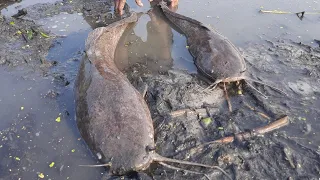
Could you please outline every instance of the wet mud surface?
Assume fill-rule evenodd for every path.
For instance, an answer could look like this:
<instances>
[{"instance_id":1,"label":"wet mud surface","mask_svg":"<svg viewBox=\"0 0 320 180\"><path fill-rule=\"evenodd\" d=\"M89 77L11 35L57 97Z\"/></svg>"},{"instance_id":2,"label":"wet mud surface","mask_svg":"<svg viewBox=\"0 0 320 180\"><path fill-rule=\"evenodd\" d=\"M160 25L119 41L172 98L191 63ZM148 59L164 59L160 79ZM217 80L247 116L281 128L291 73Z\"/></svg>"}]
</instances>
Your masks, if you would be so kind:
<instances>
[{"instance_id":1,"label":"wet mud surface","mask_svg":"<svg viewBox=\"0 0 320 180\"><path fill-rule=\"evenodd\" d=\"M243 83L239 86L234 84L227 85L234 112L229 113L221 86L213 91L205 89L208 85L197 73L187 50L184 37L151 14L143 14L136 25L129 30L118 47L119 69L125 71L132 84L139 90L147 85L146 97L154 122L157 151L162 156L221 166L232 177L238 179L318 179L320 175L320 141L318 133L320 129L318 122L320 102L320 50L316 45L308 43L316 38L313 31L317 26L311 23L319 21L318 17L310 16L299 25L308 31L300 31L292 25L300 20L288 17L282 17L272 22L265 32L261 32L263 20L258 22L253 36L262 36L262 39L250 38L246 31L251 25L247 23L236 28L246 36L242 37L237 33L233 34L230 28L224 28L230 20L228 15L222 22L223 15L215 14L200 15L188 1L179 5L178 12L207 23L217 24L218 30L238 44L248 66L248 76L276 86L289 95L285 96L267 87L253 84L270 98L265 99ZM79 167L80 164L99 164L79 136L74 117L74 106L73 87L80 59L83 55L84 43L88 33L94 28L113 22L112 4L108 1L91 2L79 0L57 2L53 1L39 2L22 1L21 4L1 4L0 25L0 80L2 85L0 100L0 179L100 179L106 171L104 168L89 168ZM285 114L290 117L290 124L286 127L260 137L225 145L215 145L204 148L200 151L189 150L195 145L265 125L275 120ZM203 176L171 170L155 164L141 175L142 179L207 179ZM228 179L219 171L193 167L179 166L188 169L204 172L213 179ZM22 8L26 8L28 13L22 20L9 17ZM173 118L169 113L183 109L189 109L186 113ZM273 8L266 3L258 4L251 3L249 7ZM264 118L247 107L254 107L257 111L265 113L270 119ZM253 20L258 18L257 14L248 11L244 13L244 17L250 18L250 13L254 14ZM130 9L137 10L133 2L129 2ZM203 119L211 117L210 123L204 123ZM267 22L267 14L260 17ZM233 8L234 14L242 8ZM291 5L292 10L298 10L295 5ZM290 21L288 26L283 25L286 20ZM277 38L284 34L285 40ZM142 10L147 11L149 7L145 6ZM137 177L125 177L129 179L137 179ZM232 18L238 21L241 16ZM277 29L274 35L269 32ZM303 4L307 11L309 5ZM222 8L228 4L220 4ZM278 31L284 30L290 34ZM156 52L151 49L160 50Z\"/></svg>"},{"instance_id":2,"label":"wet mud surface","mask_svg":"<svg viewBox=\"0 0 320 180\"><path fill-rule=\"evenodd\" d=\"M159 153L165 156L205 163L214 163L224 168L237 179L316 179L319 175L319 144L317 118L319 114L319 96L319 70L317 70L319 63L319 48L314 48L302 44L289 41L267 42L263 45L257 45L251 44L242 50L248 64L251 77L258 78L265 82L274 84L284 90L289 95L286 97L268 88L260 87L261 92L270 95L266 100L246 86L242 87L242 95L233 94L231 100L234 110L229 114L222 90L217 88L214 92L202 91L208 85L203 85L203 81L199 81L185 73L171 72L167 75L145 79L149 87L147 94L147 101L153 113L156 126L156 140ZM244 142L236 142L229 145L213 146L196 153L187 149L199 144L265 125L285 114L290 117L290 124L286 127L264 136L251 139ZM165 173L158 169L155 171L179 179L189 178L189 174L185 176L181 173L165 170ZM169 117L170 112L184 108L191 109L190 112L176 118ZM257 110L268 115L272 119L266 119L250 109L247 105L253 107ZM211 124L204 126L201 119L209 116L213 120ZM212 178L223 178L223 176L218 176L219 172L210 173ZM230 93L238 91L230 85ZM294 73L296 78L292 78L288 73ZM191 111L195 109L203 113ZM265 61L259 60L269 58Z\"/></svg>"}]
</instances>

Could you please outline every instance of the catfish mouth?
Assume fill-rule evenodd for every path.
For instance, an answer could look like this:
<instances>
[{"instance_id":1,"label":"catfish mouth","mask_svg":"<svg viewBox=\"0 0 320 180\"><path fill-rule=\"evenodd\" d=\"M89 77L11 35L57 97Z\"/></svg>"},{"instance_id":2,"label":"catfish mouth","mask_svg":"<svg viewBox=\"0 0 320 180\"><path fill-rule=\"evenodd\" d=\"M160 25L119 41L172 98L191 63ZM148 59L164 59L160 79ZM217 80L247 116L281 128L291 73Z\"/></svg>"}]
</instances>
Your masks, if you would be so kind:
<instances>
[{"instance_id":1,"label":"catfish mouth","mask_svg":"<svg viewBox=\"0 0 320 180\"><path fill-rule=\"evenodd\" d=\"M228 83L232 82L241 81L239 80L243 80L246 78L242 75L238 77L231 77L225 78L219 81L220 82Z\"/></svg>"},{"instance_id":2,"label":"catfish mouth","mask_svg":"<svg viewBox=\"0 0 320 180\"><path fill-rule=\"evenodd\" d=\"M143 171L149 168L149 167L153 161L153 157L152 159L154 153L156 152L153 151L148 152L143 158L143 162L142 160L141 163L136 165L133 170L137 172L139 171Z\"/></svg>"},{"instance_id":3,"label":"catfish mouth","mask_svg":"<svg viewBox=\"0 0 320 180\"><path fill-rule=\"evenodd\" d=\"M245 74L246 72L246 68L243 69L245 70L241 70L238 75L239 76L235 75L230 77L225 77L227 78L220 79L220 81L215 81L218 82L222 82L227 83L234 82L242 80L245 80L246 78Z\"/></svg>"}]
</instances>

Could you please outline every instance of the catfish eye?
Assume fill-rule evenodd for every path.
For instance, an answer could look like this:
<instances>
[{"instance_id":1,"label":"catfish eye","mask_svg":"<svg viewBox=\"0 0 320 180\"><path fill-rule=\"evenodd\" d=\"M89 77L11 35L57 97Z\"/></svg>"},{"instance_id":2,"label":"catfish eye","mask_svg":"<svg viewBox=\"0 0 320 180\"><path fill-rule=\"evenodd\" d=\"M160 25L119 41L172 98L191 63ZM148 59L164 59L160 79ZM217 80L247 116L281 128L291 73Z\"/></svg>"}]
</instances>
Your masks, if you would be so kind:
<instances>
[{"instance_id":1,"label":"catfish eye","mask_svg":"<svg viewBox=\"0 0 320 180\"><path fill-rule=\"evenodd\" d=\"M147 144L146 149L147 152L154 151L156 150L156 147L152 145L148 145Z\"/></svg>"}]
</instances>

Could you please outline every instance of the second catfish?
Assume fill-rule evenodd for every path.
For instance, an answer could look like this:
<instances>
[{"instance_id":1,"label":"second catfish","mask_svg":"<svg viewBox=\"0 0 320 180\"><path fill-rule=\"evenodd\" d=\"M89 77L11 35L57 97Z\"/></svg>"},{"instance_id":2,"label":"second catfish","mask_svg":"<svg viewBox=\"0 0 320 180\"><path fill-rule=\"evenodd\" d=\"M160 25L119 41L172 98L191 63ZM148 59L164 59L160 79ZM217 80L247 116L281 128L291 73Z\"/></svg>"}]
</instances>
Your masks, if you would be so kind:
<instances>
[{"instance_id":1,"label":"second catfish","mask_svg":"<svg viewBox=\"0 0 320 180\"><path fill-rule=\"evenodd\" d=\"M205 26L205 25L198 21L190 18L171 11L167 6L165 2L160 2L159 6L166 18L174 25L179 29L180 29L187 39L187 43L189 46L189 50L191 54L194 58L194 62L199 71L212 80L213 82L212 87L222 82L233 82L243 80L248 80L246 81L249 86L257 91L264 96L264 95L251 85L247 82L250 81L269 86L275 90L284 94L281 90L273 86L264 83L260 81L248 78L245 74L246 70L246 65L244 59L238 49L225 37L216 31Z\"/></svg>"}]
</instances>

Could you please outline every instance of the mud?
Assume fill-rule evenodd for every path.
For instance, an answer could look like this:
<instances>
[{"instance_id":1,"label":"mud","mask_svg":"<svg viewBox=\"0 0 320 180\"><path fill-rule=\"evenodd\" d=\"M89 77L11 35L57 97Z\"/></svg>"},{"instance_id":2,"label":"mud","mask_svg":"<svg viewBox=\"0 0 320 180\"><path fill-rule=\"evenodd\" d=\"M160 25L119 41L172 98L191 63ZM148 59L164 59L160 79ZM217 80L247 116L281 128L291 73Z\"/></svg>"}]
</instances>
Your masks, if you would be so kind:
<instances>
[{"instance_id":1,"label":"mud","mask_svg":"<svg viewBox=\"0 0 320 180\"><path fill-rule=\"evenodd\" d=\"M0 41L2 42L0 45L0 64L3 65L5 64L11 67L13 67L25 64L33 68L46 67L50 66L50 63L47 62L45 56L46 56L51 45L52 38L47 38L43 37L40 33L47 33L43 29L33 22L31 21L19 19L7 18L0 14L0 34L1 32ZM33 35L28 36L28 32Z\"/></svg>"},{"instance_id":2,"label":"mud","mask_svg":"<svg viewBox=\"0 0 320 180\"><path fill-rule=\"evenodd\" d=\"M222 32L232 40L241 41L241 50L248 66L248 75L268 83L275 84L290 96L285 97L266 87L258 86L261 91L270 96L266 101L249 88L241 87L242 95L238 95L238 86L230 84L230 94L234 112L230 114L220 88L212 92L203 89L208 86L198 75L185 71L177 70L186 67L173 65L176 63L174 54L180 51L185 44L173 44L170 58L164 69L156 69L157 63L150 66L135 59L123 68L131 81L138 89L147 84L146 99L152 114L154 122L157 152L163 156L221 166L232 176L238 179L318 179L320 170L319 147L320 141L318 133L320 129L318 121L320 102L319 98L320 54L319 48L299 43L298 30L292 25L284 26L284 30L293 32L294 37L285 33L292 40L254 41L247 43L250 32L245 31L249 26L235 26L243 37L229 28ZM102 168L95 169L79 167L78 164L94 164L98 163L81 139L74 120L73 85L87 34L91 30L89 25L80 31L65 32L37 24L48 18L55 18L59 14L81 17L95 28L113 20L109 1L98 1L94 3L73 0L54 3L38 4L25 7L29 12L24 19L17 20L10 18L19 8L9 8L0 15L0 35L1 83L6 88L1 88L0 105L1 119L0 128L0 179L37 179L43 172L45 179L100 179L106 171ZM190 151L188 148L201 143L264 125L286 113L291 121L289 126L269 134L242 142L236 142L230 145L206 147L203 151ZM205 179L204 177L166 169L159 165L154 165L142 176L157 179ZM309 42L317 28L311 24L315 18L310 16L300 26L305 25L309 31L300 32L304 42ZM22 36L16 33L19 29L26 31L32 27L39 31L48 34L50 39L37 34L27 43ZM281 18L278 23L271 24L263 37L281 36L279 26L283 26L285 18ZM181 12L191 13L185 15L208 22L204 14L193 13L189 3L179 5ZM205 172L213 179L221 179L225 178L220 172L198 168L190 169ZM168 114L172 111L189 108L190 112L185 115L173 118ZM244 105L245 103L270 116L271 120L265 119ZM221 21L216 18L213 22L221 29L232 21L228 18ZM172 30L169 34L175 40L171 43L181 42L180 34ZM211 116L212 122L206 126L202 124L202 119ZM271 16L255 17L250 22L261 18L265 20ZM222 14L208 14L223 19ZM191 109L200 110L200 116ZM260 28L255 35L264 33ZM62 119L60 123L55 120L58 116ZM53 167L48 167L52 162L56 162ZM262 19L256 27L261 27ZM64 37L55 36L56 34L68 36ZM239 21L240 15L234 19ZM248 17L248 12L242 12ZM292 22L296 21L287 17ZM14 20L14 25L9 24ZM137 32L134 36L139 36Z\"/></svg>"},{"instance_id":3,"label":"mud","mask_svg":"<svg viewBox=\"0 0 320 180\"><path fill-rule=\"evenodd\" d=\"M278 86L283 87L290 97L283 97L270 89L261 87L261 91L271 96L266 100L257 95L248 88L243 87L243 95L232 94L231 101L236 110L229 115L223 96L222 89L217 89L213 92L202 91L207 86L196 77L177 71L170 71L165 75L141 77L143 81L148 84L147 101L151 110L156 126L156 142L159 154L179 159L196 160L200 162L217 164L224 168L237 179L314 179L318 177L320 165L318 147L319 142L317 121L319 101L317 97L319 93L318 87L319 61L319 49L289 41L273 42L269 41L262 45L248 45L242 50L248 63L250 63L249 72L262 80L267 80L275 82L279 81ZM291 122L289 126L276 132L243 142L238 142L228 145L209 147L200 153L187 150L198 144L257 127L279 118L283 114L289 115ZM205 109L204 117L209 116L214 120L208 127L202 126L198 113L192 111L180 117L172 118L168 115L173 110L186 109ZM200 178L169 170L163 170L159 168L152 174L154 178L173 177L177 179L187 179ZM245 106L246 103L271 117L271 120L265 119ZM217 172L208 172L212 178L224 178ZM279 75L289 73L296 73L296 80L289 76ZM279 67L278 75L275 71L272 76L268 70L277 71L273 66ZM230 86L231 90L237 91L234 86ZM305 73L307 69L313 73ZM311 130L310 123L314 125Z\"/></svg>"}]
</instances>

